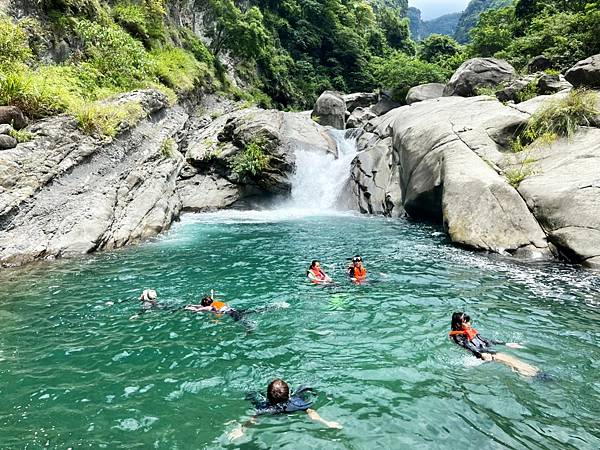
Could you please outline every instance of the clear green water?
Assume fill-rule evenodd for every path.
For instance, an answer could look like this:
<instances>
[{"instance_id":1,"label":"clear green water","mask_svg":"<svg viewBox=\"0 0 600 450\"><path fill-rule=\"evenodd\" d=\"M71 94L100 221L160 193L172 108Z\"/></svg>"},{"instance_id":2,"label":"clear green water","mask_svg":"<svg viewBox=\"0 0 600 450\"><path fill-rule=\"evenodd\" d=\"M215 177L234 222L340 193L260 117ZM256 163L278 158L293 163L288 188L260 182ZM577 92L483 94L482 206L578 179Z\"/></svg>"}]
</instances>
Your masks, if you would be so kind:
<instances>
[{"instance_id":1,"label":"clear green water","mask_svg":"<svg viewBox=\"0 0 600 450\"><path fill-rule=\"evenodd\" d=\"M309 384L319 392L316 408L323 417L343 423L343 430L330 430L312 422L303 414L261 418L241 442L244 448L590 448L600 448L600 339L600 278L592 273L558 265L526 265L452 248L437 229L400 220L346 216L314 217L279 220L282 213L246 213L254 220L242 220L236 212L188 217L167 235L146 245L72 261L61 261L0 272L0 443L2 448L196 448L228 446L227 434L252 413L243 395L250 390L263 390L270 379L281 376L294 385ZM549 372L554 381L528 380L495 363L482 364L446 339L452 311L467 310L484 336L525 343L527 349L507 351ZM137 311L136 297L145 286L157 289L160 299L171 306L183 305L214 288L237 308L286 303L290 305L253 316L255 330L247 334L245 327L225 317L154 311L133 322L127 319ZM359 251L364 257L373 283L354 287L343 280L345 258ZM319 257L330 274L341 282L340 286L327 288L309 285L303 277L309 260Z\"/></svg>"}]
</instances>

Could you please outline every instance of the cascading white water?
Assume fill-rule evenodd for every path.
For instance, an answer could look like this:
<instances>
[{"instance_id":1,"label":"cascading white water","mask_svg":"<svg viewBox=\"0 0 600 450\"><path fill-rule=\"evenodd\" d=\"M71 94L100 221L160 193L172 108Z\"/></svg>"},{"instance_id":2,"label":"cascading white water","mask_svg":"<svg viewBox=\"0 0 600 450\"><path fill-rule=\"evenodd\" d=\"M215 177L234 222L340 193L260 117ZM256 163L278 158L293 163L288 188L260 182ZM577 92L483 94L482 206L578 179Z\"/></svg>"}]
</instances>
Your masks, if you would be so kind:
<instances>
[{"instance_id":1,"label":"cascading white water","mask_svg":"<svg viewBox=\"0 0 600 450\"><path fill-rule=\"evenodd\" d=\"M359 134L355 132L347 132L343 130L333 130L329 132L337 143L338 159L333 154L301 150L296 152L296 171L292 179L291 207L307 209L318 211L324 211L333 209L342 189L350 174L349 168L351 162L357 154L357 141Z\"/></svg>"}]
</instances>

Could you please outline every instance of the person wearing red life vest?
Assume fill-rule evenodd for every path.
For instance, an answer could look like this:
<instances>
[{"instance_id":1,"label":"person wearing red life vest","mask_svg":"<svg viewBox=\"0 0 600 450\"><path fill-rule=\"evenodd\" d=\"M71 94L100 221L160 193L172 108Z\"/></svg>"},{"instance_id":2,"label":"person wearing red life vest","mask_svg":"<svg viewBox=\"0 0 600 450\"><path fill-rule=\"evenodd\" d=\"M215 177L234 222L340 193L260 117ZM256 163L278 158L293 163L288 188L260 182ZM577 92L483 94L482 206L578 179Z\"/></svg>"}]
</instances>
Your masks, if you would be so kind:
<instances>
[{"instance_id":1,"label":"person wearing red life vest","mask_svg":"<svg viewBox=\"0 0 600 450\"><path fill-rule=\"evenodd\" d=\"M347 271L348 275L353 282L358 283L365 280L367 275L367 271L362 262L362 257L359 255L357 255L352 258L352 264L348 267Z\"/></svg>"},{"instance_id":2,"label":"person wearing red life vest","mask_svg":"<svg viewBox=\"0 0 600 450\"><path fill-rule=\"evenodd\" d=\"M327 284L333 281L321 268L320 261L316 260L313 260L307 272L307 276L310 281L316 284Z\"/></svg>"},{"instance_id":3,"label":"person wearing red life vest","mask_svg":"<svg viewBox=\"0 0 600 450\"><path fill-rule=\"evenodd\" d=\"M469 316L463 312L456 312L452 314L451 325L451 330L449 333L449 338L458 345L470 351L474 356L485 361L493 361L502 363L521 374L525 376L532 377L539 374L539 369L520 360L510 355L502 353L497 353L492 350L492 345L504 345L511 348L523 348L520 344L512 343L507 343L500 341L485 338L479 334L477 330L472 328Z\"/></svg>"}]
</instances>

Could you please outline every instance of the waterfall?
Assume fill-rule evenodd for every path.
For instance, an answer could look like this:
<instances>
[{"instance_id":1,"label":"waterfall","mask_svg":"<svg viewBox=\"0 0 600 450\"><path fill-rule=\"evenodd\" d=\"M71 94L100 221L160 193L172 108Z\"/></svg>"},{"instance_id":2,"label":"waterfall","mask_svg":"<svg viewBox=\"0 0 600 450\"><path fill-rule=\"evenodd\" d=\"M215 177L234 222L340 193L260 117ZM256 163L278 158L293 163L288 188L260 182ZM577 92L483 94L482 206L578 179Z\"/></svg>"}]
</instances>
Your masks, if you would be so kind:
<instances>
[{"instance_id":1,"label":"waterfall","mask_svg":"<svg viewBox=\"0 0 600 450\"><path fill-rule=\"evenodd\" d=\"M322 211L335 209L335 204L350 174L349 168L351 162L357 154L357 140L360 134L356 131L333 130L329 132L337 144L338 158L331 154L301 150L296 152L296 170L292 180L291 207Z\"/></svg>"}]
</instances>

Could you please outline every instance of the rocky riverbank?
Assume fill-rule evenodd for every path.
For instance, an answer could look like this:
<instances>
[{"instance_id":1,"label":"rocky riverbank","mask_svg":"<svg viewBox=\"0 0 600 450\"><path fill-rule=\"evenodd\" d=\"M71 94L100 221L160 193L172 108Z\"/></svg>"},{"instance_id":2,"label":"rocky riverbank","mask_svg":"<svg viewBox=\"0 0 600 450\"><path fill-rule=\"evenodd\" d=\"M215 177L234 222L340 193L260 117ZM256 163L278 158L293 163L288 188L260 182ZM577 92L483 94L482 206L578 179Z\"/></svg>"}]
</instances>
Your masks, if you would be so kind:
<instances>
[{"instance_id":1,"label":"rocky riverbank","mask_svg":"<svg viewBox=\"0 0 600 450\"><path fill-rule=\"evenodd\" d=\"M0 152L0 264L17 265L38 259L76 255L136 243L166 230L183 211L195 212L227 208L268 197L290 195L296 149L337 154L336 144L326 128L360 127L347 131L357 138L358 153L351 166L349 178L338 205L370 214L410 217L442 224L453 243L464 247L526 258L558 258L600 268L600 116L595 117L570 136L537 142L515 152L515 141L535 115L550 103L569 97L572 85L560 76L551 95L538 95L524 102L500 102L509 87L519 90L517 75L503 62L487 59L467 61L446 87L431 85L409 91L408 105L401 106L384 97L368 94L340 95L331 91L322 94L312 114L247 108L209 96L196 107L171 106L164 95L154 90L137 91L113 99L112 106L141 110L134 120L122 120L115 138L83 133L73 118L63 115L36 122L24 129L33 139ZM590 83L593 60L578 65L567 78L574 82ZM496 96L476 95L479 88L495 85L500 78L504 81Z\"/></svg>"},{"instance_id":2,"label":"rocky riverbank","mask_svg":"<svg viewBox=\"0 0 600 450\"><path fill-rule=\"evenodd\" d=\"M336 145L323 128L304 114L261 110L257 108L239 109L228 102L210 102L210 110L169 105L167 98L157 91L145 90L120 96L111 103L116 106L137 104L142 111L135 123L121 122L116 138L83 134L72 117L63 115L39 121L26 128L33 140L0 152L0 265L18 265L35 260L76 255L133 244L166 230L182 211L204 211L232 206L242 200L289 192L296 148L336 153ZM254 175L244 154L253 145L265 165Z\"/></svg>"}]
</instances>

